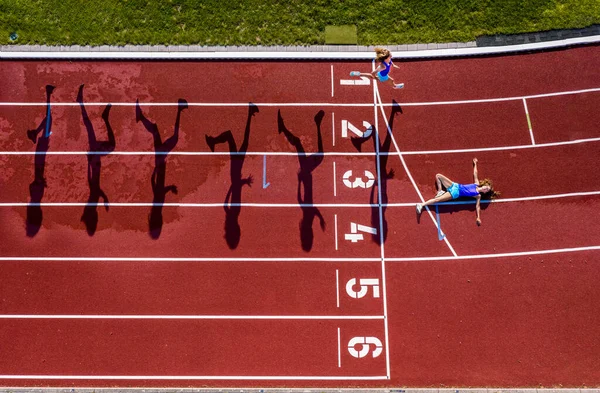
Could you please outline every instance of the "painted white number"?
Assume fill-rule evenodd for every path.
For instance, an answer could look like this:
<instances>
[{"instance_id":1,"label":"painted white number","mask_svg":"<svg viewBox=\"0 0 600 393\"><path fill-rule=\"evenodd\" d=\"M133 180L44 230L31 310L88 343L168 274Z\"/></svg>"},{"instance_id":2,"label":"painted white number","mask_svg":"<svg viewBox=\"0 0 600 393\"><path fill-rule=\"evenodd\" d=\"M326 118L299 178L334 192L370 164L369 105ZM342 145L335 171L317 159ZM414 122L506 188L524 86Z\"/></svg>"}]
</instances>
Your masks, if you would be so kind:
<instances>
[{"instance_id":1,"label":"painted white number","mask_svg":"<svg viewBox=\"0 0 600 393\"><path fill-rule=\"evenodd\" d=\"M354 243L358 242L360 240L364 240L363 234L357 232L363 232L372 234L377 236L377 230L378 229L358 224L351 222L351 229L350 234L345 234L345 240L349 240Z\"/></svg>"},{"instance_id":2,"label":"painted white number","mask_svg":"<svg viewBox=\"0 0 600 393\"><path fill-rule=\"evenodd\" d=\"M346 290L349 296L355 298L362 298L367 294L369 286L373 286L373 298L380 298L380 292L379 279L359 279L360 288L358 292L353 289L357 282L356 278L353 278L347 282L346 286Z\"/></svg>"},{"instance_id":3,"label":"painted white number","mask_svg":"<svg viewBox=\"0 0 600 393\"><path fill-rule=\"evenodd\" d=\"M359 358L364 358L369 352L372 344L375 347L372 353L372 357L375 358L381 354L383 349L381 341L375 337L354 337L349 341L348 346L348 350L350 354L354 357ZM357 345L361 345L360 351L355 349L355 348Z\"/></svg>"},{"instance_id":4,"label":"painted white number","mask_svg":"<svg viewBox=\"0 0 600 393\"><path fill-rule=\"evenodd\" d=\"M373 186L375 181L375 177L370 171L366 170L364 172L367 182L365 183L361 177L356 177L353 182L350 180L353 175L352 170L349 170L344 173L343 177L343 181L344 185L350 188L369 188Z\"/></svg>"},{"instance_id":5,"label":"painted white number","mask_svg":"<svg viewBox=\"0 0 600 393\"><path fill-rule=\"evenodd\" d=\"M373 126L369 122L365 121L362 122L365 129L364 132L346 120L342 120L342 125L341 123L342 131L342 137L348 137L348 131L350 131L356 135L361 138L368 138L371 134L373 130Z\"/></svg>"}]
</instances>

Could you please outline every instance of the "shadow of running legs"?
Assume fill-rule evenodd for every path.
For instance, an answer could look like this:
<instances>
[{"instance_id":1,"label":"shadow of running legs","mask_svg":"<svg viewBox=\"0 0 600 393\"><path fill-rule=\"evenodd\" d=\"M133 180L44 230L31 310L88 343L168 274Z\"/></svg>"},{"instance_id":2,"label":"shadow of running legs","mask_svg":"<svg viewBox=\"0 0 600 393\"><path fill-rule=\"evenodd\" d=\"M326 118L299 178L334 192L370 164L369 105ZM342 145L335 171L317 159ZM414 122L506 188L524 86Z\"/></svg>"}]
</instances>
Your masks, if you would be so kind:
<instances>
[{"instance_id":1,"label":"shadow of running legs","mask_svg":"<svg viewBox=\"0 0 600 393\"><path fill-rule=\"evenodd\" d=\"M227 143L230 153L230 175L231 185L224 200L225 222L225 239L230 249L235 249L238 247L241 235L241 229L239 223L239 217L241 210L242 189L244 185L251 186L253 179L251 175L246 178L242 178L242 170L249 142L251 119L259 110L256 105L250 103L249 106L247 120L242 144L238 151L235 140L230 130L226 131L215 137L206 135L206 142L210 149L214 152L215 146L222 143Z\"/></svg>"},{"instance_id":2,"label":"shadow of running legs","mask_svg":"<svg viewBox=\"0 0 600 393\"><path fill-rule=\"evenodd\" d=\"M166 186L166 161L168 153L174 149L179 139L180 121L181 112L188 107L186 99L178 99L178 106L173 135L163 142L160 136L157 125L146 118L143 114L139 105L139 99L136 103L136 122L141 121L147 131L152 134L155 153L155 166L151 178L151 183L153 194L153 204L148 219L150 237L155 240L159 238L161 234L163 225L163 218L162 211L168 191L176 195L178 191L176 185L170 185Z\"/></svg>"},{"instance_id":3,"label":"shadow of running legs","mask_svg":"<svg viewBox=\"0 0 600 393\"><path fill-rule=\"evenodd\" d=\"M89 146L89 152L87 156L87 175L89 190L89 195L87 203L82 215L81 220L85 224L88 235L93 236L97 230L98 218L97 206L101 197L103 200L106 211L109 211L108 198L100 186L101 168L101 158L111 152L115 149L116 143L113 131L108 120L111 104L107 105L102 113L102 117L106 125L108 137L108 141L97 141L95 132L84 105L83 94L84 85L81 85L78 92L77 101L80 105L83 122L86 128Z\"/></svg>"},{"instance_id":4,"label":"shadow of running legs","mask_svg":"<svg viewBox=\"0 0 600 393\"><path fill-rule=\"evenodd\" d=\"M49 137L51 133L52 120L51 116L50 99L55 87L51 85L46 85L46 91L47 107L46 116L37 128L26 132L29 139L36 143L36 153L34 157L34 181L29 185L30 201L27 207L26 228L26 235L33 238L39 231L41 227L43 219L43 213L40 205L43 198L45 189L47 186L45 176L45 166L46 154L49 148ZM38 134L43 132L38 139Z\"/></svg>"},{"instance_id":5,"label":"shadow of running legs","mask_svg":"<svg viewBox=\"0 0 600 393\"><path fill-rule=\"evenodd\" d=\"M280 111L278 111L278 132L283 133L288 141L297 151L300 168L298 174L297 199L302 211L303 215L299 225L300 231L301 246L304 251L309 252L312 248L314 240L313 225L315 217L319 218L320 227L324 232L326 224L324 219L319 210L313 204L313 181L312 172L323 162L323 145L321 133L321 123L324 116L324 111L320 110L314 117L317 130L318 148L318 154L307 156L299 138L286 128L282 117Z\"/></svg>"}]
</instances>

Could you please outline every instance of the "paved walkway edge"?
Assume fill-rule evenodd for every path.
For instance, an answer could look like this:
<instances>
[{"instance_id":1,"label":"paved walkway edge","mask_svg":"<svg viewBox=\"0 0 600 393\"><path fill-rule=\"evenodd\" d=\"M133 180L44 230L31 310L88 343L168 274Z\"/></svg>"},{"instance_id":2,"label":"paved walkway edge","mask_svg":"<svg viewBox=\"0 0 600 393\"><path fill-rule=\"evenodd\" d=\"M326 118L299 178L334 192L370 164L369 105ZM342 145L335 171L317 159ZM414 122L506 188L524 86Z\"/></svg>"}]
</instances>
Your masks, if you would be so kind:
<instances>
[{"instance_id":1,"label":"paved walkway edge","mask_svg":"<svg viewBox=\"0 0 600 393\"><path fill-rule=\"evenodd\" d=\"M6 45L0 47L0 59L40 59L131 60L220 60L224 58L243 60L364 60L373 58L373 46L327 46L287 47L283 46L265 47L252 46L242 47L171 46L137 46L133 45L119 46L74 46ZM461 43L422 44L388 46L397 58L415 59L429 58L498 55L532 51L559 49L574 46L600 44L600 35L592 36L517 45L477 47L475 42Z\"/></svg>"},{"instance_id":2,"label":"paved walkway edge","mask_svg":"<svg viewBox=\"0 0 600 393\"><path fill-rule=\"evenodd\" d=\"M262 389L256 388L233 388L209 389L187 388L2 388L0 393L30 393L34 392L45 393L355 393L465 393L600 393L600 389L583 389L575 388L571 389L565 388L556 389L536 388L511 389L497 388L466 388L462 389L444 388L400 388L378 389L334 389L302 388L289 389L267 388Z\"/></svg>"}]
</instances>

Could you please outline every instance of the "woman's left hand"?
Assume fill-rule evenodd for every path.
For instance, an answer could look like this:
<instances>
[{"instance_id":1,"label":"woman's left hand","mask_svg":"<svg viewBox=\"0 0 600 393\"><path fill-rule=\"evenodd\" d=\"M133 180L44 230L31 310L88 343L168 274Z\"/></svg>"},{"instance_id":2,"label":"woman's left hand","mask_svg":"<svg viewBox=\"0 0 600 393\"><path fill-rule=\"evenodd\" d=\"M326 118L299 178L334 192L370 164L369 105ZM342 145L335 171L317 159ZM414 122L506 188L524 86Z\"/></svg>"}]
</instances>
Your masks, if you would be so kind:
<instances>
[{"instance_id":1,"label":"woman's left hand","mask_svg":"<svg viewBox=\"0 0 600 393\"><path fill-rule=\"evenodd\" d=\"M476 220L477 226L481 226L481 219L477 218Z\"/></svg>"}]
</instances>

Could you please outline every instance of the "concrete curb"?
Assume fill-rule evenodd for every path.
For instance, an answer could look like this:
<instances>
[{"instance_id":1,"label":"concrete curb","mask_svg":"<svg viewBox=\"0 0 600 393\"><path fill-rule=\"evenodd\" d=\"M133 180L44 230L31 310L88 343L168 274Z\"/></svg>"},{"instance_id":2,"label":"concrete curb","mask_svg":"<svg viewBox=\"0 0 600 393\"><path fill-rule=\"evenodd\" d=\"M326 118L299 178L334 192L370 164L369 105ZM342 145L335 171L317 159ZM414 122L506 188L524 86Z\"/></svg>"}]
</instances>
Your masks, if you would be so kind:
<instances>
[{"instance_id":1,"label":"concrete curb","mask_svg":"<svg viewBox=\"0 0 600 393\"><path fill-rule=\"evenodd\" d=\"M271 47L253 46L231 47L207 46L151 46L147 45L103 46L94 47L84 46L5 45L0 47L0 59L43 59L150 60L220 60L225 57L229 59L249 60L365 60L373 58L373 46L338 46L334 45L312 46L275 46ZM572 46L600 44L600 35L558 40L514 45L477 47L477 42L398 45L386 46L394 53L396 58L417 59L428 58L498 55L541 50L559 49Z\"/></svg>"},{"instance_id":2,"label":"concrete curb","mask_svg":"<svg viewBox=\"0 0 600 393\"><path fill-rule=\"evenodd\" d=\"M441 389L435 388L400 388L378 389L337 389L299 388L291 389L267 388L263 389L253 388L248 389L244 388L203 389L189 388L72 388L5 388L0 390L0 393L29 393L33 392L46 393L355 393L465 393L600 393L600 389L580 389L576 388L546 389L529 388L517 389L491 388L471 388L459 389L445 388Z\"/></svg>"}]
</instances>

